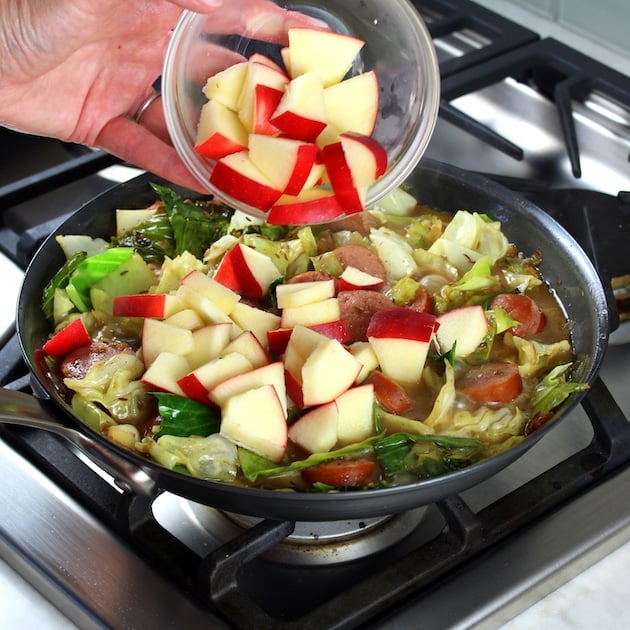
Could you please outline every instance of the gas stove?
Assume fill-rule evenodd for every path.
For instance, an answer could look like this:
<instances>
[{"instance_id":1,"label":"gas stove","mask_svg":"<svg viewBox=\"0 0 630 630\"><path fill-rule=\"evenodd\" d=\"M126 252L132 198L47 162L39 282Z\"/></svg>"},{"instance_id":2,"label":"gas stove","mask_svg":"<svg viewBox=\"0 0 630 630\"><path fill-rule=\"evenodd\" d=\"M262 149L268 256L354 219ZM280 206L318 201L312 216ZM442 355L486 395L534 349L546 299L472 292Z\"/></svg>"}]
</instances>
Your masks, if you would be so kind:
<instances>
[{"instance_id":1,"label":"gas stove","mask_svg":"<svg viewBox=\"0 0 630 630\"><path fill-rule=\"evenodd\" d=\"M108 475L49 433L0 427L0 498L0 555L80 628L199 627L313 628L496 627L528 606L546 592L630 539L630 506L619 500L630 482L630 350L627 317L630 262L624 247L629 230L630 79L553 39L544 38L469 1L421 0L415 3L425 19L437 47L443 84L440 116L427 156L488 176L528 196L567 227L596 264L620 312L601 373L583 404L518 461L478 486L436 504L391 517L332 523L260 521L218 511L164 492L153 499L121 491ZM99 193L139 172L102 152L2 131L2 145L15 147L10 164L0 170L0 272L6 281L5 300L15 302L23 271L38 244L66 215ZM0 331L0 380L5 388L29 392L29 379L13 329L13 317L4 310Z\"/></svg>"}]
</instances>

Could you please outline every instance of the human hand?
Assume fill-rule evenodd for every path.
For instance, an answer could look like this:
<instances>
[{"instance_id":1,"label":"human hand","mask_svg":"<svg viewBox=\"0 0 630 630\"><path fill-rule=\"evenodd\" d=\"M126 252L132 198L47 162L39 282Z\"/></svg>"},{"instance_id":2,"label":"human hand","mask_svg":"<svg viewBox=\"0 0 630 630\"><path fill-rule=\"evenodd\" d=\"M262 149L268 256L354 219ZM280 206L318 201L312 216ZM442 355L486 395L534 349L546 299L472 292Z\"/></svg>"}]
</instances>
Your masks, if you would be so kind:
<instances>
[{"instance_id":1,"label":"human hand","mask_svg":"<svg viewBox=\"0 0 630 630\"><path fill-rule=\"evenodd\" d=\"M185 7L201 13L216 14L216 32L245 32L265 16L265 34L271 40L281 41L289 26L311 24L310 19L300 14L283 10L267 0L85 0L5 0L0 6L0 124L18 130L102 149L141 168L179 184L196 189L200 186L183 164L169 141L159 98L136 122L133 118L153 90L152 83L160 75L171 32Z\"/></svg>"}]
</instances>

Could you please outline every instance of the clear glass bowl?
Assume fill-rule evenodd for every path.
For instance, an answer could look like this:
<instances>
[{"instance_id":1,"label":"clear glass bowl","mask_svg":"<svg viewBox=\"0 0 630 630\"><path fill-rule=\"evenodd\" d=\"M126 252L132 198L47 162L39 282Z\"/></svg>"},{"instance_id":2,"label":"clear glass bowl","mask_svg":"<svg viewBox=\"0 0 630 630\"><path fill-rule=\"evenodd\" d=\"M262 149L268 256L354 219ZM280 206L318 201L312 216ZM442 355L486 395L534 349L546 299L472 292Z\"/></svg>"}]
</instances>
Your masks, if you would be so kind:
<instances>
[{"instance_id":1,"label":"clear glass bowl","mask_svg":"<svg viewBox=\"0 0 630 630\"><path fill-rule=\"evenodd\" d=\"M278 0L276 4L289 10L302 12L325 22L334 31L352 35L366 41L349 74L353 75L375 69L380 85L380 109L373 137L384 146L388 154L388 171L367 191L366 206L371 206L401 184L417 165L430 140L438 115L440 88L438 62L431 38L421 18L408 0ZM194 147L200 111L206 99L202 92L207 77L257 51L279 60L280 44L261 41L265 21L258 19L251 31L237 35L225 35L213 31L214 17L185 11L174 31L165 59L162 81L162 91L166 121L173 144L184 162L203 188L226 203L252 216L264 218L264 213L233 198L211 185L209 180L215 162L196 154Z\"/></svg>"}]
</instances>

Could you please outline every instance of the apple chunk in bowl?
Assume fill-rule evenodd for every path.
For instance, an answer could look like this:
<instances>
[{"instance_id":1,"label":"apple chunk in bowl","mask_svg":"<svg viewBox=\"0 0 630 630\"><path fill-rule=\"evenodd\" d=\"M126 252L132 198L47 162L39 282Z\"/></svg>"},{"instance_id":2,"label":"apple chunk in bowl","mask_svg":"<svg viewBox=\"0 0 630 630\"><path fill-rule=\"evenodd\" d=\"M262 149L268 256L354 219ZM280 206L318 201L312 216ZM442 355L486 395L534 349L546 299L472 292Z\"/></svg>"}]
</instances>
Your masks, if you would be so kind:
<instances>
[{"instance_id":1,"label":"apple chunk in bowl","mask_svg":"<svg viewBox=\"0 0 630 630\"><path fill-rule=\"evenodd\" d=\"M203 189L229 205L273 224L301 224L325 222L369 207L400 185L415 167L426 148L436 121L439 102L439 74L435 52L424 24L410 2L344 1L323 2L275 2L281 8L315 17L329 27L293 26L280 36L269 37L269 27L260 15L248 31L237 35L220 33L210 17L186 12L174 32L164 66L163 91L166 119L174 146Z\"/></svg>"}]
</instances>

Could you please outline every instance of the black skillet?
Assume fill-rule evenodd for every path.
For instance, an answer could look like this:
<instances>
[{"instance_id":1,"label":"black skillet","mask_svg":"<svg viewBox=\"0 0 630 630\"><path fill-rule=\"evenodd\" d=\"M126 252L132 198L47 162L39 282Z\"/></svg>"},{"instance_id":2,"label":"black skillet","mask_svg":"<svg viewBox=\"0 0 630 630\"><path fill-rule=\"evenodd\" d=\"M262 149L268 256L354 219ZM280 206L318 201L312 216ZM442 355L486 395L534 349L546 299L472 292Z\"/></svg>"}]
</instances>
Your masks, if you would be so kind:
<instances>
[{"instance_id":1,"label":"black skillet","mask_svg":"<svg viewBox=\"0 0 630 630\"><path fill-rule=\"evenodd\" d=\"M49 326L39 307L43 287L63 262L63 256L54 239L56 234L84 234L108 238L113 232L115 207L144 207L155 199L148 183L157 179L147 174L109 190L80 208L43 243L28 268L18 304L17 329L24 356L33 376L34 390L43 401L40 406L31 396L4 391L0 404L0 421L32 425L31 417L38 427L59 432L110 470L124 486L136 492L157 493L162 489L220 509L266 518L299 521L327 521L363 518L396 513L431 503L460 492L495 474L523 455L578 403L582 395L574 395L560 407L552 420L510 450L464 469L438 477L399 487L342 493L295 493L245 488L194 478L167 469L121 449L82 423L56 391L36 360L38 350L49 333ZM424 204L450 212L465 209L489 214L503 223L506 236L527 254L540 250L543 254L542 273L563 304L570 323L576 359L573 379L590 383L594 380L607 346L609 331L609 307L606 294L597 272L579 245L560 225L531 202L507 189L486 179L447 165L424 160L407 182L408 189ZM48 411L48 421L37 422Z\"/></svg>"}]
</instances>

